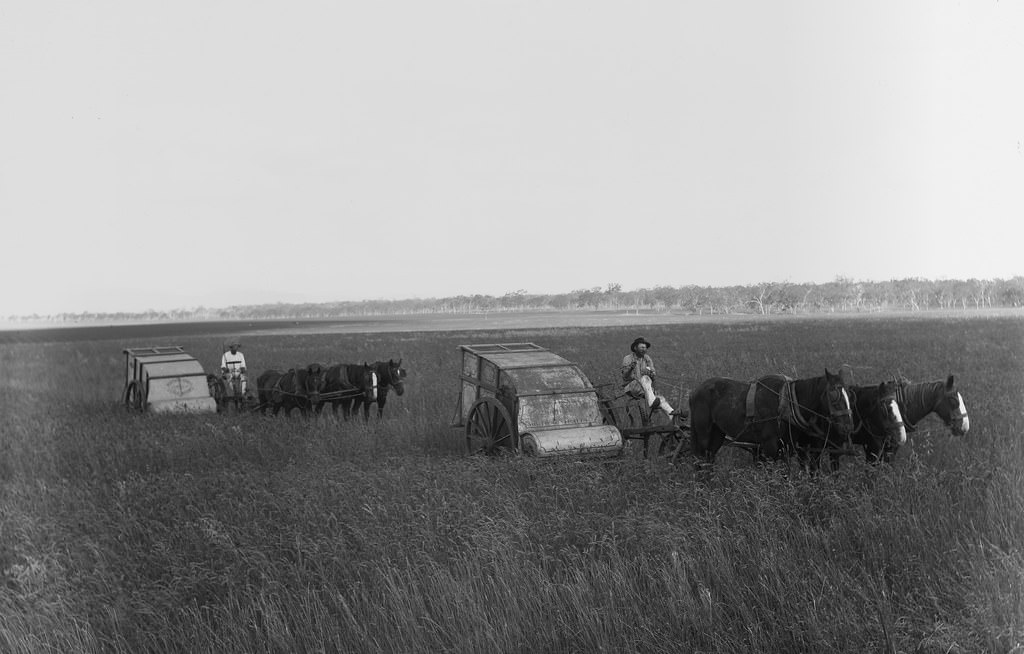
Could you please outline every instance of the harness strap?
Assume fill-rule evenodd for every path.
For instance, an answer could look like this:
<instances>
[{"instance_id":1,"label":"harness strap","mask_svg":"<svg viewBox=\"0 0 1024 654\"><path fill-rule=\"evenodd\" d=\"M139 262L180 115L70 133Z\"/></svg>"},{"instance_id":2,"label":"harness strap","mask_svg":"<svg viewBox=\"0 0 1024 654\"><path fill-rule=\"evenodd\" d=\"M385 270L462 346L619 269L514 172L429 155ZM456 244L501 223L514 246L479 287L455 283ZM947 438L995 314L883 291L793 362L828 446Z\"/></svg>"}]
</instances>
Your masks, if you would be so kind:
<instances>
[{"instance_id":1,"label":"harness strap","mask_svg":"<svg viewBox=\"0 0 1024 654\"><path fill-rule=\"evenodd\" d=\"M279 403L283 400L284 391L281 386L281 383L286 375L291 373L284 373L278 377L271 391L272 398L275 403Z\"/></svg>"},{"instance_id":2,"label":"harness strap","mask_svg":"<svg viewBox=\"0 0 1024 654\"><path fill-rule=\"evenodd\" d=\"M755 400L757 387L761 383L758 381L749 383L746 400L746 422L752 422L755 417Z\"/></svg>"},{"instance_id":3,"label":"harness strap","mask_svg":"<svg viewBox=\"0 0 1024 654\"><path fill-rule=\"evenodd\" d=\"M819 417L825 417L801 405L795 391L795 380L785 377L785 382L780 393L779 420L794 426L807 433L827 442L832 421L829 415L826 425L830 426L823 431L814 423L805 417L804 410ZM846 442L848 446L851 444L852 432L847 437ZM852 418L852 406L850 413Z\"/></svg>"},{"instance_id":4,"label":"harness strap","mask_svg":"<svg viewBox=\"0 0 1024 654\"><path fill-rule=\"evenodd\" d=\"M801 406L796 396L794 381L787 378L780 392L779 415L780 420L786 421L802 430L821 435L820 430L806 418L801 410Z\"/></svg>"},{"instance_id":5,"label":"harness strap","mask_svg":"<svg viewBox=\"0 0 1024 654\"><path fill-rule=\"evenodd\" d=\"M897 384L897 389L896 393L897 401L904 423L905 430L909 432L916 432L916 424L909 419L908 414L908 407L910 400L906 390L912 385L902 381Z\"/></svg>"}]
</instances>

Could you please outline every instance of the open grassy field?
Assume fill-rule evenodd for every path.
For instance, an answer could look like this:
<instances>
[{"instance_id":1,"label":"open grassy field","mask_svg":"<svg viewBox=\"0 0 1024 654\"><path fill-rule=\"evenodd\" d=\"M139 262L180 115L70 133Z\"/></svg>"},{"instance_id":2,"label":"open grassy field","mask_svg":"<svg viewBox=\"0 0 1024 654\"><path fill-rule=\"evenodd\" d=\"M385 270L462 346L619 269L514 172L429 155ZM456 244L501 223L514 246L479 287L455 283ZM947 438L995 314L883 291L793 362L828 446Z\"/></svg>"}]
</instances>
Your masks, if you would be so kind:
<instances>
[{"instance_id":1,"label":"open grassy field","mask_svg":"<svg viewBox=\"0 0 1024 654\"><path fill-rule=\"evenodd\" d=\"M441 329L417 321L384 329L231 325L215 329L119 328L0 338L0 652L1008 652L1024 639L1024 321L1017 315L953 317L682 320L672 324L521 325L489 317ZM955 375L972 420L967 438L952 438L937 416L926 418L890 466L870 468L848 458L837 473L812 477L781 465L756 468L739 451L722 457L713 476L699 476L691 466L651 466L633 451L618 459L582 462L466 457L461 436L449 427L457 399L458 344L533 341L577 362L595 383L609 382L636 335L644 335L666 384L682 391L713 375L747 379L775 371L806 378L849 362L860 384L899 374L919 382ZM181 344L212 371L228 334L241 334L252 378L265 368L402 357L409 374L405 396L391 398L380 423L242 415L166 416L127 414L117 401L124 382L122 347Z\"/></svg>"}]
</instances>

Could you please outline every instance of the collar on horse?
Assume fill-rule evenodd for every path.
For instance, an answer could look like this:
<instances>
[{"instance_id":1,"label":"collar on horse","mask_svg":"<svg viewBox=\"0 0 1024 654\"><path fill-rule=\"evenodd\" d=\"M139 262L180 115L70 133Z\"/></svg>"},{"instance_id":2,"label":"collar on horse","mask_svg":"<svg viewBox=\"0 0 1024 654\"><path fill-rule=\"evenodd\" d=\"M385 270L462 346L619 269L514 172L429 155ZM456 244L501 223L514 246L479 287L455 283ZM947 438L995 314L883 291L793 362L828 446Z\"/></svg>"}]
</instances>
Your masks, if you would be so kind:
<instances>
[{"instance_id":1,"label":"collar on horse","mask_svg":"<svg viewBox=\"0 0 1024 654\"><path fill-rule=\"evenodd\" d=\"M746 419L748 424L755 421L756 416L755 407L755 398L758 387L762 387L769 391L778 395L779 403L776 419L781 422L785 422L807 433L822 439L827 440L831 425L831 416L826 417L829 428L822 430L814 420L824 416L800 404L795 388L796 380L785 375L774 375L784 380L781 389L777 393L765 384L762 378L749 383L746 401ZM805 415L806 411L813 415L809 419Z\"/></svg>"},{"instance_id":2,"label":"collar on horse","mask_svg":"<svg viewBox=\"0 0 1024 654\"><path fill-rule=\"evenodd\" d=\"M908 407L911 402L916 402L924 406L923 395L923 386L918 384L911 384L905 380L896 380L894 376L893 380L897 381L896 390L896 399L904 422L904 426L907 432L912 432L916 431L916 424L909 419L909 414ZM912 392L913 398L908 394L908 390L913 386Z\"/></svg>"},{"instance_id":3,"label":"collar on horse","mask_svg":"<svg viewBox=\"0 0 1024 654\"><path fill-rule=\"evenodd\" d=\"M396 385L401 381L397 367L393 370L389 362L385 362L378 368L383 368L385 374L380 374L378 370L378 377L380 385L385 387Z\"/></svg>"},{"instance_id":4,"label":"collar on horse","mask_svg":"<svg viewBox=\"0 0 1024 654\"><path fill-rule=\"evenodd\" d=\"M902 426L905 431L912 431L908 425L902 409L900 409L900 395L899 384L893 394L887 394L883 396L879 393L875 400L875 408L880 415L888 415L888 402L894 399L897 403L897 407L900 411L900 417L894 426ZM874 440L883 440L888 441L890 437L889 430L883 425L881 434L875 432L874 426L871 421L862 416L859 410L855 412L855 420L852 433L856 433L862 430L866 431ZM856 398L851 403L856 405Z\"/></svg>"}]
</instances>

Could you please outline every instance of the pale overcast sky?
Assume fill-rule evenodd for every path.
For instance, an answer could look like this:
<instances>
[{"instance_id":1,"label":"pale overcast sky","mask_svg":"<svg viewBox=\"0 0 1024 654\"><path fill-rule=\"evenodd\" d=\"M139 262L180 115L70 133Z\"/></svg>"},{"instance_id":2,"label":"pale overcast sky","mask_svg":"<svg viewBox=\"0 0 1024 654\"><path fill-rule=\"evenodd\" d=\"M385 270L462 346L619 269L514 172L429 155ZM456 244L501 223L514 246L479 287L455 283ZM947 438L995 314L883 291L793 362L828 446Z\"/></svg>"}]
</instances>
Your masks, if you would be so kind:
<instances>
[{"instance_id":1,"label":"pale overcast sky","mask_svg":"<svg viewBox=\"0 0 1024 654\"><path fill-rule=\"evenodd\" d=\"M1024 213L1024 2L1004 0L643 2L467 0L337 2L0 0L0 215L3 221L0 314L138 310L251 303L452 296L461 294L554 293L619 283L627 290L644 287L903 278L1005 278L1023 274L1019 229Z\"/></svg>"}]
</instances>

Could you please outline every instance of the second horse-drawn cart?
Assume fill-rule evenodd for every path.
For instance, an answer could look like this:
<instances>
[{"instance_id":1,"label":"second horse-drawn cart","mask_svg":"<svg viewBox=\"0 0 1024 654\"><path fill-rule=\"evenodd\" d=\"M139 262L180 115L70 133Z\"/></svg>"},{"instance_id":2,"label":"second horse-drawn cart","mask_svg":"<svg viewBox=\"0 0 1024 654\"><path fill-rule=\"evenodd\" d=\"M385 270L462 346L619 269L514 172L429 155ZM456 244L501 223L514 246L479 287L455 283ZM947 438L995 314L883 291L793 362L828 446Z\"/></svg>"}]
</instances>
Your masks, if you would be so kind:
<instances>
[{"instance_id":1,"label":"second horse-drawn cart","mask_svg":"<svg viewBox=\"0 0 1024 654\"><path fill-rule=\"evenodd\" d=\"M685 426L675 421L656 423L643 401L615 393L611 384L595 387L577 365L534 343L461 345L460 393L453 426L463 429L469 451L492 454L519 453L544 457L564 455L614 455L622 453L629 439L643 440L648 455L674 456L681 445Z\"/></svg>"},{"instance_id":2,"label":"second horse-drawn cart","mask_svg":"<svg viewBox=\"0 0 1024 654\"><path fill-rule=\"evenodd\" d=\"M206 375L200 363L180 346L125 348L125 384L121 399L129 410L160 412L216 412L217 403L210 394Z\"/></svg>"}]
</instances>

